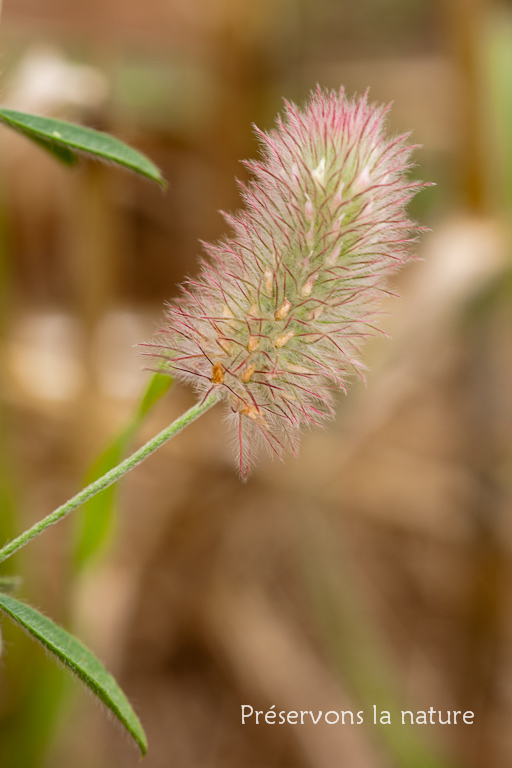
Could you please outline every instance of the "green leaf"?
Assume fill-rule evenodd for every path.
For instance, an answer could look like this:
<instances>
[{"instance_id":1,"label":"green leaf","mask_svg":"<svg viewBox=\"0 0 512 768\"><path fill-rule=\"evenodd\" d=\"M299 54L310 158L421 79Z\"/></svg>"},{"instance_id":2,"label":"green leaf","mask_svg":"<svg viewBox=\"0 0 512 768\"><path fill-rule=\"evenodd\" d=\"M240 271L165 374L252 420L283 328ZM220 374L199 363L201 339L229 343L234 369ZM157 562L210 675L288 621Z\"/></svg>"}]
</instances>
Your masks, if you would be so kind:
<instances>
[{"instance_id":1,"label":"green leaf","mask_svg":"<svg viewBox=\"0 0 512 768\"><path fill-rule=\"evenodd\" d=\"M34 141L66 164L71 165L77 162L77 153L85 153L98 159L120 165L165 186L165 182L160 171L148 158L117 139L105 133L93 129L56 119L24 113L1 107L0 112L0 122Z\"/></svg>"},{"instance_id":2,"label":"green leaf","mask_svg":"<svg viewBox=\"0 0 512 768\"><path fill-rule=\"evenodd\" d=\"M51 154L57 159L70 167L77 165L78 161L77 155L67 147L44 139L35 135L29 135L24 132L32 141Z\"/></svg>"},{"instance_id":3,"label":"green leaf","mask_svg":"<svg viewBox=\"0 0 512 768\"><path fill-rule=\"evenodd\" d=\"M0 576L0 591L5 592L11 592L16 590L20 587L21 583L21 577L8 575L9 576Z\"/></svg>"},{"instance_id":4,"label":"green leaf","mask_svg":"<svg viewBox=\"0 0 512 768\"><path fill-rule=\"evenodd\" d=\"M141 421L161 397L165 395L170 388L172 383L172 379L170 375L157 372L151 378L139 405L135 419L137 428L140 425Z\"/></svg>"},{"instance_id":5,"label":"green leaf","mask_svg":"<svg viewBox=\"0 0 512 768\"><path fill-rule=\"evenodd\" d=\"M104 490L86 502L76 515L75 542L73 558L75 567L80 570L101 550L104 544L108 541L114 525L115 507L119 485L115 483ZM126 454L130 440L133 434L131 422L120 434L116 436L104 451L99 455L90 468L84 481L84 485L88 485L119 464Z\"/></svg>"},{"instance_id":6,"label":"green leaf","mask_svg":"<svg viewBox=\"0 0 512 768\"><path fill-rule=\"evenodd\" d=\"M118 484L113 484L86 502L76 516L75 541L73 561L76 568L83 569L106 543L113 528L115 519L115 508L118 492ZM110 443L94 462L87 474L83 485L87 485L100 477L113 468L125 457L132 439L148 413L158 401L169 390L173 379L168 375L156 372L150 380L133 417L124 428Z\"/></svg>"},{"instance_id":7,"label":"green leaf","mask_svg":"<svg viewBox=\"0 0 512 768\"><path fill-rule=\"evenodd\" d=\"M0 592L0 608L70 669L112 711L137 742L143 755L147 752L147 740L141 724L126 697L114 679L94 655L80 641L30 606Z\"/></svg>"}]
</instances>

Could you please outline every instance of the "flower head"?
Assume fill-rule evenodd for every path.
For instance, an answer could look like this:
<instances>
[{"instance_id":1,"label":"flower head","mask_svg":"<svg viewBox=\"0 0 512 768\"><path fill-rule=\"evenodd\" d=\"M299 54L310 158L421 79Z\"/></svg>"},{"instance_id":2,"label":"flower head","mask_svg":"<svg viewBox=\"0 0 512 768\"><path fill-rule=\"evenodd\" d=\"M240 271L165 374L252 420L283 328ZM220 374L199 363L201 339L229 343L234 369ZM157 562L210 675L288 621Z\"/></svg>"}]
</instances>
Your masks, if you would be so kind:
<instances>
[{"instance_id":1,"label":"flower head","mask_svg":"<svg viewBox=\"0 0 512 768\"><path fill-rule=\"evenodd\" d=\"M316 91L303 111L287 102L285 114L269 134L257 130L262 143L262 160L244 163L255 177L248 186L241 185L245 208L227 219L234 231L233 237L205 247L210 259L202 264L200 276L184 285L181 298L168 307L166 326L150 345L152 355L162 358L164 367L181 379L192 382L205 398L214 389L226 402L235 421L240 472L247 476L256 443L264 443L280 457L286 448L297 451L301 427L333 417L332 394L336 388L344 389L351 372L359 372L361 344L378 330L373 325L381 295L386 291L386 277L409 259L415 225L405 216L404 206L422 184L406 180L411 148L406 143L407 136L386 137L385 119L388 108L369 104L366 96L349 101L343 92Z\"/></svg>"}]
</instances>

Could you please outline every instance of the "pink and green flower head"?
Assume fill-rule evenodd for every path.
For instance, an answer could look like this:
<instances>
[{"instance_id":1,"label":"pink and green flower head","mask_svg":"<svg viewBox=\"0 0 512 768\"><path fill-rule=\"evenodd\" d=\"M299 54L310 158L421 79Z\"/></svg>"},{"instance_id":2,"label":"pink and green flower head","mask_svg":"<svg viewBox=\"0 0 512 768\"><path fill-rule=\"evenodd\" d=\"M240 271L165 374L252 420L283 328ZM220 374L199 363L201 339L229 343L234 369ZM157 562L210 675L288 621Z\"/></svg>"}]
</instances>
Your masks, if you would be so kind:
<instances>
[{"instance_id":1,"label":"pink and green flower head","mask_svg":"<svg viewBox=\"0 0 512 768\"><path fill-rule=\"evenodd\" d=\"M333 416L333 391L345 388L351 373L361 373L360 349L367 338L378 331L374 323L389 274L408 261L417 226L405 214L406 203L423 184L407 179L411 149L406 136L388 137L386 130L387 107L368 104L367 96L349 101L344 93L316 90L303 110L287 102L284 116L269 134L257 130L262 145L261 160L244 163L254 176L248 186L241 185L245 207L234 215L225 215L234 235L218 243L205 245L209 260L202 263L200 276L184 284L181 297L168 307L166 325L149 347L171 374L194 385L204 399L214 390L224 400L235 426L240 473L246 477L256 449L262 443L280 457L289 448L296 454L302 427L319 424Z\"/></svg>"}]
</instances>

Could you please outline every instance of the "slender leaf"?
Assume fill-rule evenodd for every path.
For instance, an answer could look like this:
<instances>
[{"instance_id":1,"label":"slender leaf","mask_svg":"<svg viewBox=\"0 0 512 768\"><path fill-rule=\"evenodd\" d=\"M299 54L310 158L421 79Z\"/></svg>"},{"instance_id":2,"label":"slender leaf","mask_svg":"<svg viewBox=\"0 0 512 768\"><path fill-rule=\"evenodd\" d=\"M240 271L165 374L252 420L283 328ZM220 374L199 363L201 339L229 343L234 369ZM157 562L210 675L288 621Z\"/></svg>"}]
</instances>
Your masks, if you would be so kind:
<instances>
[{"instance_id":1,"label":"slender leaf","mask_svg":"<svg viewBox=\"0 0 512 768\"><path fill-rule=\"evenodd\" d=\"M34 141L65 163L72 166L77 160L77 153L85 153L98 159L120 165L165 186L165 182L158 168L145 156L112 136L96 130L57 119L20 112L2 107L0 111L0 122Z\"/></svg>"},{"instance_id":2,"label":"slender leaf","mask_svg":"<svg viewBox=\"0 0 512 768\"><path fill-rule=\"evenodd\" d=\"M135 428L139 426L141 421L158 401L163 396L167 393L171 386L172 382L172 378L167 374L158 372L153 374L143 395L136 414L135 421L136 421Z\"/></svg>"},{"instance_id":3,"label":"slender leaf","mask_svg":"<svg viewBox=\"0 0 512 768\"><path fill-rule=\"evenodd\" d=\"M0 590L3 592L12 592L16 590L20 587L21 583L21 577L8 575L9 576L0 576Z\"/></svg>"},{"instance_id":4,"label":"slender leaf","mask_svg":"<svg viewBox=\"0 0 512 768\"><path fill-rule=\"evenodd\" d=\"M73 559L75 567L78 571L86 566L94 556L98 554L109 540L114 526L116 501L118 493L118 485L114 483L85 503L76 515L75 536ZM119 435L118 434L92 464L84 480L84 487L100 477L120 463L127 453L130 440L133 434L132 421Z\"/></svg>"},{"instance_id":5,"label":"slender leaf","mask_svg":"<svg viewBox=\"0 0 512 768\"><path fill-rule=\"evenodd\" d=\"M42 148L51 154L58 160L70 167L77 165L78 161L78 157L76 153L72 151L66 146L39 137L34 134L30 135L25 132L22 133L25 135Z\"/></svg>"},{"instance_id":6,"label":"slender leaf","mask_svg":"<svg viewBox=\"0 0 512 768\"><path fill-rule=\"evenodd\" d=\"M3 714L0 724L1 765L19 768L33 768L47 764L46 759L58 736L60 722L71 704L71 696L74 684L64 665L50 664L42 646L39 653L28 654L26 643L20 642L19 627L5 628L14 631L6 633L5 646L9 654L9 669L4 668L2 678L3 693L9 703Z\"/></svg>"},{"instance_id":7,"label":"slender leaf","mask_svg":"<svg viewBox=\"0 0 512 768\"><path fill-rule=\"evenodd\" d=\"M78 676L82 681L113 713L134 738L144 755L147 750L147 740L141 724L126 697L114 679L94 655L80 641L30 606L0 592L0 608Z\"/></svg>"},{"instance_id":8,"label":"slender leaf","mask_svg":"<svg viewBox=\"0 0 512 768\"><path fill-rule=\"evenodd\" d=\"M76 568L81 569L101 550L108 540L114 525L118 485L114 484L92 498L77 512L76 535L73 560ZM169 389L172 383L171 376L156 372L150 380L133 417L123 429L110 443L94 462L87 474L84 485L91 483L116 466L126 455L131 441L148 413L158 401Z\"/></svg>"}]
</instances>

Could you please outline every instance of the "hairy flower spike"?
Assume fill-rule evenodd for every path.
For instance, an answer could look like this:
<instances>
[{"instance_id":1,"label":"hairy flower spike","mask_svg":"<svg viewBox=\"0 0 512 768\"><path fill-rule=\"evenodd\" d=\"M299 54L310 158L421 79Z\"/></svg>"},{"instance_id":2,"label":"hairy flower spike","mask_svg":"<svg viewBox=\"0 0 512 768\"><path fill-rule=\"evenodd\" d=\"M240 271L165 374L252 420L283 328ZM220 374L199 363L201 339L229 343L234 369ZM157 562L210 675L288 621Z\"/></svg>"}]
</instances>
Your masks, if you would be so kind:
<instances>
[{"instance_id":1,"label":"hairy flower spike","mask_svg":"<svg viewBox=\"0 0 512 768\"><path fill-rule=\"evenodd\" d=\"M182 297L168 308L168 323L158 340L149 344L151 355L161 358L171 373L194 384L204 398L214 389L225 399L236 423L240 473L246 477L252 460L254 443L264 443L280 457L287 447L296 452L301 428L333 417L332 390L344 389L349 374L362 368L359 358L361 344L376 331L373 323L388 275L410 259L411 234L418 229L405 215L405 204L423 184L406 180L411 148L405 142L406 136L388 138L385 128L386 107L370 105L365 97L349 100L342 92L323 92L318 88L303 111L287 103L285 115L268 135L258 131L263 147L261 161L245 163L255 176L243 194L246 209L227 219L234 229L233 237L206 248L212 263L203 262L201 275L184 289Z\"/></svg>"}]
</instances>

